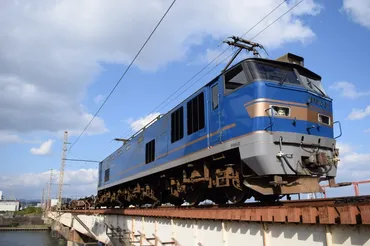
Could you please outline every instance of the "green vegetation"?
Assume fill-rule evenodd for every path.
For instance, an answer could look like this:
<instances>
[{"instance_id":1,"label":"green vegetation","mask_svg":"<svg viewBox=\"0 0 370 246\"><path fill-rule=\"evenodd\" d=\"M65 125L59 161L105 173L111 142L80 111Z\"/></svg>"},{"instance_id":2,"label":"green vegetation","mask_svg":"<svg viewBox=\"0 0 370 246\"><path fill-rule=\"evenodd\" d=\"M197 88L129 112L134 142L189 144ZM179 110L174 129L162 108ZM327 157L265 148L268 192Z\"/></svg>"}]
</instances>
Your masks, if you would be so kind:
<instances>
[{"instance_id":1,"label":"green vegetation","mask_svg":"<svg viewBox=\"0 0 370 246\"><path fill-rule=\"evenodd\" d=\"M16 215L23 215L36 214L40 214L42 213L41 208L33 207L27 207L26 209L19 211L15 212Z\"/></svg>"}]
</instances>

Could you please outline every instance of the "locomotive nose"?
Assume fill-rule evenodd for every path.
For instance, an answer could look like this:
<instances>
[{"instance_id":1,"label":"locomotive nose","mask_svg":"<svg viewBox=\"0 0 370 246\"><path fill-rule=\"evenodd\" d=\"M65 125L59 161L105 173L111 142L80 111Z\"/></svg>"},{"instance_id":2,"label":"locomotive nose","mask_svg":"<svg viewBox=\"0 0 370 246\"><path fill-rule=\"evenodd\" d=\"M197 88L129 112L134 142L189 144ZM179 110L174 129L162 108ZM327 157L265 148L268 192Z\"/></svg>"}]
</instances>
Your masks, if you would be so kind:
<instances>
[{"instance_id":1,"label":"locomotive nose","mask_svg":"<svg viewBox=\"0 0 370 246\"><path fill-rule=\"evenodd\" d=\"M321 98L316 96L310 95L307 99L307 121L306 119L307 124L306 128L307 134L313 134L315 135L320 133L321 127L327 127L332 128L333 125L331 107L331 102L325 98Z\"/></svg>"}]
</instances>

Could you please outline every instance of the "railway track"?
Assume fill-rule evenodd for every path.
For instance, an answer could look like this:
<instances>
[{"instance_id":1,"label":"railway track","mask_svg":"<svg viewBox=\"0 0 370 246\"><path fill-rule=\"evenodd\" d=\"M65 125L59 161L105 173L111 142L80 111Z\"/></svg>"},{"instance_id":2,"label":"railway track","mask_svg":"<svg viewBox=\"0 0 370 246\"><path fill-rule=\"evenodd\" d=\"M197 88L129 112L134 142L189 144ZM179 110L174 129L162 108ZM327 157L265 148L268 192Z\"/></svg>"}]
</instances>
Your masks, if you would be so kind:
<instances>
[{"instance_id":1,"label":"railway track","mask_svg":"<svg viewBox=\"0 0 370 246\"><path fill-rule=\"evenodd\" d=\"M280 201L283 206L327 206L331 205L350 204L370 204L370 196L351 196L347 197L342 197L326 198L312 199L294 200Z\"/></svg>"},{"instance_id":2,"label":"railway track","mask_svg":"<svg viewBox=\"0 0 370 246\"><path fill-rule=\"evenodd\" d=\"M353 205L370 204L370 194L365 196L356 196L342 197L324 198L312 199L290 200L284 200L273 202L267 203L255 202L251 202L240 204L208 204L188 206L188 205L177 206L169 205L164 205L155 207L147 206L138 207L120 208L96 208L82 209L64 210L70 212L79 211L101 211L106 210L111 212L124 210L131 209L129 210L138 209L156 210L167 209L203 209L228 208L233 209L237 208L239 209L244 208L257 207L261 208L266 207L318 207L323 206L346 205Z\"/></svg>"},{"instance_id":3,"label":"railway track","mask_svg":"<svg viewBox=\"0 0 370 246\"><path fill-rule=\"evenodd\" d=\"M217 205L179 206L171 206L149 207L93 209L77 210L65 210L64 213L85 214L117 215L130 216L153 217L159 217L189 219L233 220L236 221L260 221L271 222L294 223L308 223L312 224L316 223L331 224L370 224L370 196L359 196L355 197L344 197L300 200L282 201L269 204L264 204L256 202L234 205L233 204Z\"/></svg>"}]
</instances>

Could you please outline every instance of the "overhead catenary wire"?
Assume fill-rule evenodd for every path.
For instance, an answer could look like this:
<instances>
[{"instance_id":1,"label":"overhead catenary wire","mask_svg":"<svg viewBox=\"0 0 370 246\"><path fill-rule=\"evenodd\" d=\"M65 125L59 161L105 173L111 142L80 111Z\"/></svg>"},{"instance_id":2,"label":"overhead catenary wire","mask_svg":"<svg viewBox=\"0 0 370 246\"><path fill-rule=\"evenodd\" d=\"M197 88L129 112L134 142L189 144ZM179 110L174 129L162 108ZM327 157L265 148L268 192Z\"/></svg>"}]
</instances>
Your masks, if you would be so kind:
<instances>
[{"instance_id":1,"label":"overhead catenary wire","mask_svg":"<svg viewBox=\"0 0 370 246\"><path fill-rule=\"evenodd\" d=\"M196 73L189 79L184 83L174 92L157 106L151 111L146 115L149 115L153 113L162 109L174 100L177 98L175 98L171 100L167 103L166 102L170 99L178 92L200 74L220 57L231 48L229 46L212 59L212 60ZM274 12L282 5L287 2L284 0L281 2L261 19L244 33L240 36L243 37L249 33ZM299 1L301 2L298 2L290 8L280 16L272 22L269 24L258 33L249 40L251 40L255 39L258 36L284 16L293 9L300 4L303 0ZM124 133L124 136L130 133L131 131L132 130L128 130L128 131ZM176 96L178 97L184 93L188 88L187 89L178 95ZM213 69L210 70L212 71L220 64L216 65ZM138 124L134 124L133 127L139 126L138 125ZM208 72L204 75L207 75L211 72ZM204 79L205 76L200 77ZM196 81L199 83L200 79ZM192 84L192 85L196 84L196 82ZM166 104L163 106L161 105Z\"/></svg>"},{"instance_id":2,"label":"overhead catenary wire","mask_svg":"<svg viewBox=\"0 0 370 246\"><path fill-rule=\"evenodd\" d=\"M177 0L173 0L169 7L168 8L154 28L146 40L132 60L128 66L114 86L110 92L96 112L92 118L80 134L76 139L70 146L69 151L72 149L86 131L96 117L109 99L110 97L116 89L122 80L136 60L149 41L160 25L169 12L170 11Z\"/></svg>"},{"instance_id":3,"label":"overhead catenary wire","mask_svg":"<svg viewBox=\"0 0 370 246\"><path fill-rule=\"evenodd\" d=\"M214 67L209 71L205 73L202 77L198 79L183 91L174 98L172 97L200 74L226 52L230 49L230 45L216 56L207 64L184 83L174 92L151 111L146 115L149 115L164 108L177 98L194 85L207 75L212 72L215 68L221 64L229 57L234 53L232 53ZM287 1L285 0L281 2L254 25L241 35L242 38L249 33L274 12L282 5ZM304 0L302 0L290 8L284 13L264 28L251 39L251 40L255 38L280 19L293 9L300 4ZM122 135L125 136L131 132L131 129L130 129ZM138 122L132 126L133 128L138 126ZM112 149L111 147L108 147L105 152ZM104 154L99 158L102 159ZM111 140L110 144L113 142ZM169 101L167 100L172 99Z\"/></svg>"},{"instance_id":4,"label":"overhead catenary wire","mask_svg":"<svg viewBox=\"0 0 370 246\"><path fill-rule=\"evenodd\" d=\"M252 40L258 36L267 29L283 17L292 10L296 7L305 0L301 0L298 2L290 8L280 16L272 22L269 24L254 36L250 39Z\"/></svg>"},{"instance_id":5,"label":"overhead catenary wire","mask_svg":"<svg viewBox=\"0 0 370 246\"><path fill-rule=\"evenodd\" d=\"M214 70L221 64L234 54L235 53L231 53L218 63L211 69L203 75L193 83L189 86L183 91L178 95L181 95L190 88L201 80L206 76L212 72ZM103 159L104 155L105 157L105 152L107 152L113 148L109 147L108 146L104 152L99 159ZM174 99L173 99L161 107L162 108L163 108L170 104ZM224 52L220 54L216 59L221 56ZM187 84L187 83L182 86L182 88ZM213 63L209 63L210 66ZM114 141L110 141L110 145L112 142ZM127 131L125 135L128 133ZM161 106L163 104L162 102ZM154 109L153 112L155 111Z\"/></svg>"},{"instance_id":6,"label":"overhead catenary wire","mask_svg":"<svg viewBox=\"0 0 370 246\"><path fill-rule=\"evenodd\" d=\"M250 39L251 41L261 34L262 33L271 26L288 13L293 9L299 5L300 3L304 1L305 0L301 0L294 5L276 19L272 22L270 23L264 28L254 36L251 38ZM178 96L182 95L183 93L194 85L207 75L212 71L218 66L224 62L227 58L231 57L234 53L232 53L224 59L208 72L201 77L201 78L197 80L181 93ZM256 25L255 25L250 29L246 32L246 33L242 35L242 37L244 36L252 30ZM281 5L286 1L281 2L276 8L269 13L270 14L274 11ZM227 51L229 49L225 49L224 51L220 53L220 55L216 57L216 59L221 55ZM173 101L175 99L173 99L164 106L163 108ZM262 20L258 22L258 23L262 22ZM266 17L267 16L263 17L266 18Z\"/></svg>"},{"instance_id":7,"label":"overhead catenary wire","mask_svg":"<svg viewBox=\"0 0 370 246\"><path fill-rule=\"evenodd\" d=\"M231 53L228 55L223 59L219 62L211 69L201 77L188 86L186 89L181 92L178 96L182 95L184 93L193 86L200 81L209 74L216 69L219 65L223 64L226 60L235 54L236 52L232 53ZM172 101L176 99L175 97L174 99L170 101L161 108L163 108L169 105Z\"/></svg>"},{"instance_id":8,"label":"overhead catenary wire","mask_svg":"<svg viewBox=\"0 0 370 246\"><path fill-rule=\"evenodd\" d=\"M195 78L209 67L213 63L226 52L231 48L229 47L228 47L225 49L201 69L194 75L189 79L174 92L157 106L156 108L151 111L148 115L153 113L159 109L162 109L168 105L174 100L177 98L194 85L210 73L218 66L223 63L226 59L232 55L234 54L232 53L224 59L214 67L203 75L203 76L198 79L183 91L174 98L171 97L176 94L178 92L183 88ZM279 20L284 16L291 11L301 3L304 1L302 0L301 0L291 7L285 12L269 24L259 32L250 39L251 40L255 39L255 38L261 34ZM269 16L274 12L283 4L287 1L285 0L281 2L273 9L254 25L245 32L241 37L243 37L246 35L262 22ZM127 135L127 134L132 131L130 130L123 135ZM132 127L138 126L137 124ZM172 99L168 102L166 102L170 99ZM161 106L165 103L167 103L163 106Z\"/></svg>"}]
</instances>

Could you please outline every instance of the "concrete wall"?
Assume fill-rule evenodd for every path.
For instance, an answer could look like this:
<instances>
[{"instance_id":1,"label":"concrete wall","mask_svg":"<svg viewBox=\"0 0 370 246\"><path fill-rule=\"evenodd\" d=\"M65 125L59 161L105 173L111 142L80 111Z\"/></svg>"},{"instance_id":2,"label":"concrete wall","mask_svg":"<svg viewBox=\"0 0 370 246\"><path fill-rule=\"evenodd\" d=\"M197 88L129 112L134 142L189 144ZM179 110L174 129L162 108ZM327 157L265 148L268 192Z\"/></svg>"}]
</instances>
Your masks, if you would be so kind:
<instances>
[{"instance_id":1,"label":"concrete wall","mask_svg":"<svg viewBox=\"0 0 370 246\"><path fill-rule=\"evenodd\" d=\"M26 225L43 225L44 223L45 222L41 219L41 215L37 215L27 216L19 215L8 217L4 217L0 215L0 226L4 226L17 225L21 226Z\"/></svg>"},{"instance_id":2,"label":"concrete wall","mask_svg":"<svg viewBox=\"0 0 370 246\"><path fill-rule=\"evenodd\" d=\"M163 218L139 217L112 215L82 215L74 216L70 213L66 213L59 215L55 212L48 215L63 224L107 244L116 245L114 242L118 242L117 233L109 234L112 231L108 229L108 236L106 232L106 225L112 228L119 228L126 231L125 238L134 238L132 232L137 235L141 232L146 238L155 236L163 242L170 242L174 239L182 246L192 246L196 245L211 246L228 246L245 245L268 246L282 245L285 246L302 245L319 246L339 246L359 245L370 246L370 225L334 225L312 224L245 222L213 220L190 220ZM127 246L129 239L125 239Z\"/></svg>"}]
</instances>

